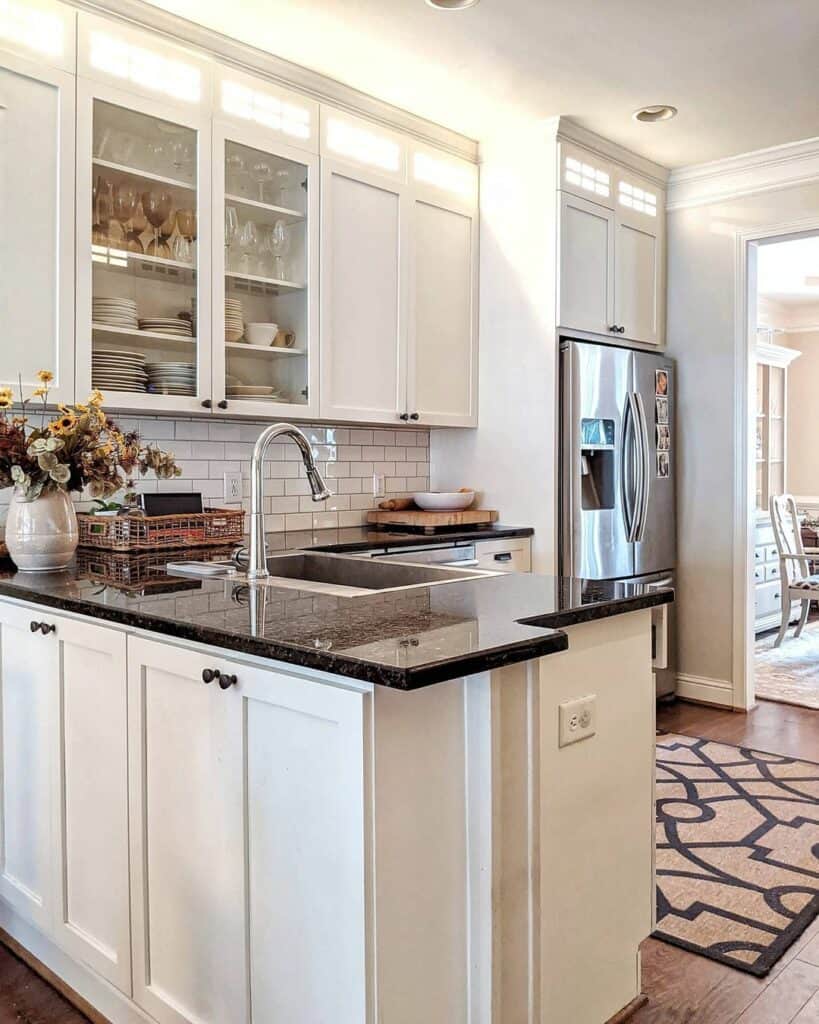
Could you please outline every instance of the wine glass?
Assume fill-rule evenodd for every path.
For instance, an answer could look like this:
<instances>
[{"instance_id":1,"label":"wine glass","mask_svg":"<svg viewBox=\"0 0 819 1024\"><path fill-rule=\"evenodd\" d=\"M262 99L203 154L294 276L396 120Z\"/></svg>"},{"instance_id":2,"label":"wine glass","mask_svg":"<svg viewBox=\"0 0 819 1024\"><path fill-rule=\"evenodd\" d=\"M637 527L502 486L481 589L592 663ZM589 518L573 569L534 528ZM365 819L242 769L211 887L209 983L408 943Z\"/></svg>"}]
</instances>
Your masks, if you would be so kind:
<instances>
[{"instance_id":1,"label":"wine glass","mask_svg":"<svg viewBox=\"0 0 819 1024\"><path fill-rule=\"evenodd\" d=\"M231 263L231 250L233 245L238 241L240 232L238 212L235 206L225 206L225 265L226 269L230 269Z\"/></svg>"},{"instance_id":2,"label":"wine glass","mask_svg":"<svg viewBox=\"0 0 819 1024\"><path fill-rule=\"evenodd\" d=\"M107 231L113 216L114 202L114 193L113 184L109 181L100 177L97 181L95 192L95 209L96 211L95 222Z\"/></svg>"},{"instance_id":3,"label":"wine glass","mask_svg":"<svg viewBox=\"0 0 819 1024\"><path fill-rule=\"evenodd\" d=\"M239 245L241 254L242 268L245 274L250 274L251 259L257 251L258 243L258 232L255 222L249 220L242 226L239 237Z\"/></svg>"},{"instance_id":4,"label":"wine glass","mask_svg":"<svg viewBox=\"0 0 819 1024\"><path fill-rule=\"evenodd\" d=\"M276 172L277 199L278 204L283 207L288 207L290 202L291 176L289 168L282 166Z\"/></svg>"},{"instance_id":5,"label":"wine glass","mask_svg":"<svg viewBox=\"0 0 819 1024\"><path fill-rule=\"evenodd\" d=\"M284 221L280 219L275 222L271 234L271 246L274 257L273 263L274 269L273 277L279 280L286 280L286 268L284 259L289 251L289 245L290 241Z\"/></svg>"},{"instance_id":6,"label":"wine glass","mask_svg":"<svg viewBox=\"0 0 819 1024\"><path fill-rule=\"evenodd\" d=\"M188 208L176 211L176 225L178 233L174 248L174 258L178 258L180 262L193 263L193 242L196 237L197 227L196 210ZM178 251L181 255L179 257L175 256Z\"/></svg>"},{"instance_id":7,"label":"wine glass","mask_svg":"<svg viewBox=\"0 0 819 1024\"><path fill-rule=\"evenodd\" d=\"M137 191L133 186L125 184L121 184L115 190L113 194L113 217L120 223L124 234L127 234L126 226L134 215L137 203Z\"/></svg>"},{"instance_id":8,"label":"wine glass","mask_svg":"<svg viewBox=\"0 0 819 1024\"><path fill-rule=\"evenodd\" d=\"M183 171L187 172L190 168L193 160L193 149L189 142L181 140L175 140L170 144L169 153L173 166L178 173Z\"/></svg>"},{"instance_id":9,"label":"wine glass","mask_svg":"<svg viewBox=\"0 0 819 1024\"><path fill-rule=\"evenodd\" d=\"M249 173L252 180L258 185L259 191L259 202L264 202L264 185L273 180L274 173L271 164L266 160L257 160L252 163L249 169Z\"/></svg>"},{"instance_id":10,"label":"wine glass","mask_svg":"<svg viewBox=\"0 0 819 1024\"><path fill-rule=\"evenodd\" d=\"M160 249L160 229L170 215L173 204L172 196L168 192L160 190L143 192L141 199L144 213L149 223L154 229L154 240L148 247L148 253L157 256L163 255ZM163 241L161 247L166 254L169 248Z\"/></svg>"},{"instance_id":11,"label":"wine glass","mask_svg":"<svg viewBox=\"0 0 819 1024\"><path fill-rule=\"evenodd\" d=\"M240 194L245 190L242 182L245 172L245 162L242 156L238 153L232 152L227 155L226 160L226 174L229 190L235 194Z\"/></svg>"}]
</instances>

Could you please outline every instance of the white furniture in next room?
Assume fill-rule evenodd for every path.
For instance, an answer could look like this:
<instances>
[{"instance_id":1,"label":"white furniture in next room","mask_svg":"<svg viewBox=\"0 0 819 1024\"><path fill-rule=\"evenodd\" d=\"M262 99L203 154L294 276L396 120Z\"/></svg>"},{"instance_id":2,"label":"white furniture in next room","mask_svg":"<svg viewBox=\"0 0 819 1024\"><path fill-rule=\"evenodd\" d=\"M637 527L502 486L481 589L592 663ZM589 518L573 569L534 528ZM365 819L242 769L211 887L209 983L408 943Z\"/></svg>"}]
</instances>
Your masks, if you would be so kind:
<instances>
[{"instance_id":1,"label":"white furniture in next room","mask_svg":"<svg viewBox=\"0 0 819 1024\"><path fill-rule=\"evenodd\" d=\"M791 495L771 496L770 505L771 526L773 530L779 560L781 603L781 624L775 646L780 646L786 634L788 625L792 618L795 604L800 610L795 636L800 636L807 621L812 600L819 599L819 576L812 575L810 561L805 553L801 536L801 528L794 499Z\"/></svg>"}]
</instances>

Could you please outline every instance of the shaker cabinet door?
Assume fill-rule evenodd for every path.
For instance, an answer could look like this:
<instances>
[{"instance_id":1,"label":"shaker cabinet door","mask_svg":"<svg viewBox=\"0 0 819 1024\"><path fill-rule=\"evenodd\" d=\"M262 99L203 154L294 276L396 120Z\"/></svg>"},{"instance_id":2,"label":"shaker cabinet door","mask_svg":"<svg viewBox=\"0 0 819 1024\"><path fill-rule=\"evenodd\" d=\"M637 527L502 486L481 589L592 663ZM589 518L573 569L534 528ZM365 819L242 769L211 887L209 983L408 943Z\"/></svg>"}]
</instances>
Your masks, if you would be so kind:
<instances>
[{"instance_id":1,"label":"shaker cabinet door","mask_svg":"<svg viewBox=\"0 0 819 1024\"><path fill-rule=\"evenodd\" d=\"M660 251L661 240L655 230L618 216L616 226L615 321L624 327L624 338L649 344L658 344L660 340L661 292L660 271L661 266Z\"/></svg>"},{"instance_id":2,"label":"shaker cabinet door","mask_svg":"<svg viewBox=\"0 0 819 1024\"><path fill-rule=\"evenodd\" d=\"M0 794L0 896L22 916L45 932L50 933L54 907L53 890L53 845L56 835L52 822L55 719L59 662L58 638L54 633L32 632L32 623L42 620L49 626L55 622L46 609L38 610L0 602L0 771L2 790Z\"/></svg>"},{"instance_id":3,"label":"shaker cabinet door","mask_svg":"<svg viewBox=\"0 0 819 1024\"><path fill-rule=\"evenodd\" d=\"M477 214L472 210L448 207L439 200L416 196L413 203L412 240L411 335L409 351L408 409L411 415L416 415L421 426L477 426L478 341L477 318Z\"/></svg>"},{"instance_id":4,"label":"shaker cabinet door","mask_svg":"<svg viewBox=\"0 0 819 1024\"><path fill-rule=\"evenodd\" d=\"M558 268L558 325L580 331L616 336L609 330L614 324L614 212L587 200L565 193L559 193Z\"/></svg>"},{"instance_id":5,"label":"shaker cabinet door","mask_svg":"<svg viewBox=\"0 0 819 1024\"><path fill-rule=\"evenodd\" d=\"M65 73L6 54L0 54L0 215L3 243L0 247L0 307L3 333L0 348L0 385L12 385L16 395L20 380L27 395L37 385L37 370L49 370L55 375L50 397L53 402L74 401L74 78Z\"/></svg>"},{"instance_id":6,"label":"shaker cabinet door","mask_svg":"<svg viewBox=\"0 0 819 1024\"><path fill-rule=\"evenodd\" d=\"M358 168L324 159L322 173L321 282L321 415L325 418L352 421L395 424L406 411L407 274L407 193L404 185Z\"/></svg>"}]
</instances>

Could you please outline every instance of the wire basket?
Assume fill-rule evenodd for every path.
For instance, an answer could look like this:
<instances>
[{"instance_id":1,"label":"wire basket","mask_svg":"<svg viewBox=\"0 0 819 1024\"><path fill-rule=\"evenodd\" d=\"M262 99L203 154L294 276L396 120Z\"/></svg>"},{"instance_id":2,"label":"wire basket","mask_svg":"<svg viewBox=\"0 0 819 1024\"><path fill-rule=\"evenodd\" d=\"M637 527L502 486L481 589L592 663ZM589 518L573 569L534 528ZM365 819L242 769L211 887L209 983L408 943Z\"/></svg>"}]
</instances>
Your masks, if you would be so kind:
<instances>
[{"instance_id":1,"label":"wire basket","mask_svg":"<svg viewBox=\"0 0 819 1024\"><path fill-rule=\"evenodd\" d=\"M197 588L190 586L191 581L168 576L166 568L169 558L174 558L172 553L143 552L138 554L90 549L80 549L77 554L77 570L83 577L106 586L112 586L124 592L139 595L144 595L153 592L174 591ZM204 562L228 560L235 549L235 546L199 549L183 548L182 558ZM194 579L193 583L198 585L199 581Z\"/></svg>"},{"instance_id":2,"label":"wire basket","mask_svg":"<svg viewBox=\"0 0 819 1024\"><path fill-rule=\"evenodd\" d=\"M201 513L178 514L149 517L138 514L119 516L102 516L85 513L78 515L80 547L100 548L113 551L139 551L182 548L219 546L241 541L244 530L244 510L212 509Z\"/></svg>"}]
</instances>

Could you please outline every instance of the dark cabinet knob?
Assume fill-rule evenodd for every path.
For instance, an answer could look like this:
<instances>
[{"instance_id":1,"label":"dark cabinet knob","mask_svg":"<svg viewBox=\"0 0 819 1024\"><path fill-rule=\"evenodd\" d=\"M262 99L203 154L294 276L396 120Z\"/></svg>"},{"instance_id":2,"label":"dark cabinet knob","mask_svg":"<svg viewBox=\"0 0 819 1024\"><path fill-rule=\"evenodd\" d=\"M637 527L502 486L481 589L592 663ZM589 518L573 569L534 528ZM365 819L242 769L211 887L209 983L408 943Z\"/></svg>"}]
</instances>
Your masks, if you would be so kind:
<instances>
[{"instance_id":1,"label":"dark cabinet knob","mask_svg":"<svg viewBox=\"0 0 819 1024\"><path fill-rule=\"evenodd\" d=\"M411 414L410 419L414 421L418 421L420 417L419 413L415 412Z\"/></svg>"},{"instance_id":2,"label":"dark cabinet knob","mask_svg":"<svg viewBox=\"0 0 819 1024\"><path fill-rule=\"evenodd\" d=\"M207 684L220 677L220 673L218 669L211 669L207 668L202 671L202 681Z\"/></svg>"},{"instance_id":3,"label":"dark cabinet knob","mask_svg":"<svg viewBox=\"0 0 819 1024\"><path fill-rule=\"evenodd\" d=\"M617 332L620 334L624 334L625 332L625 327L621 325L617 328Z\"/></svg>"},{"instance_id":4,"label":"dark cabinet knob","mask_svg":"<svg viewBox=\"0 0 819 1024\"><path fill-rule=\"evenodd\" d=\"M221 674L219 678L219 685L222 690L226 690L237 683L237 676L233 675Z\"/></svg>"},{"instance_id":5,"label":"dark cabinet knob","mask_svg":"<svg viewBox=\"0 0 819 1024\"><path fill-rule=\"evenodd\" d=\"M219 408L225 410L228 408L228 401L223 399L217 403Z\"/></svg>"},{"instance_id":6,"label":"dark cabinet knob","mask_svg":"<svg viewBox=\"0 0 819 1024\"><path fill-rule=\"evenodd\" d=\"M618 326L615 324L609 326L608 330L613 333L617 333L618 331Z\"/></svg>"},{"instance_id":7,"label":"dark cabinet knob","mask_svg":"<svg viewBox=\"0 0 819 1024\"><path fill-rule=\"evenodd\" d=\"M201 402L202 407L207 409L211 409L212 407L212 400L210 399L206 399Z\"/></svg>"},{"instance_id":8,"label":"dark cabinet knob","mask_svg":"<svg viewBox=\"0 0 819 1024\"><path fill-rule=\"evenodd\" d=\"M36 633L40 629L41 623L35 621L31 621L30 625L30 629L32 633Z\"/></svg>"},{"instance_id":9,"label":"dark cabinet knob","mask_svg":"<svg viewBox=\"0 0 819 1024\"><path fill-rule=\"evenodd\" d=\"M43 636L56 632L56 625L44 622L30 621L30 629L32 633L40 632Z\"/></svg>"},{"instance_id":10,"label":"dark cabinet knob","mask_svg":"<svg viewBox=\"0 0 819 1024\"><path fill-rule=\"evenodd\" d=\"M407 413L401 413L399 417L401 420L405 422L409 420L409 414Z\"/></svg>"}]
</instances>

